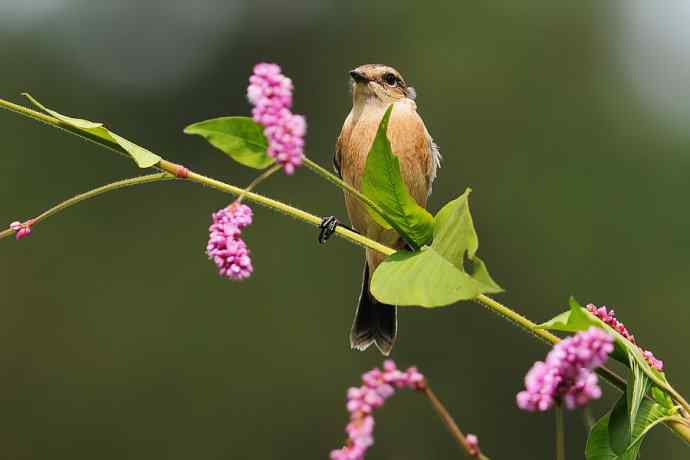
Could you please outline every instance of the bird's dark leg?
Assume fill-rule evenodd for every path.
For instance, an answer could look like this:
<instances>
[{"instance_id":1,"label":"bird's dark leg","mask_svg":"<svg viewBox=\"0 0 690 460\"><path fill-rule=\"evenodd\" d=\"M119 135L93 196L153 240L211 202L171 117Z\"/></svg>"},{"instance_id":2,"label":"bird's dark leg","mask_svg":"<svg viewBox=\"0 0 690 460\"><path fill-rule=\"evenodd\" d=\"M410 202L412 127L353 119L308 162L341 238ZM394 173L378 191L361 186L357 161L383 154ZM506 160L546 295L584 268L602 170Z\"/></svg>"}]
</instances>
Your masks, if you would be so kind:
<instances>
[{"instance_id":1,"label":"bird's dark leg","mask_svg":"<svg viewBox=\"0 0 690 460\"><path fill-rule=\"evenodd\" d=\"M355 231L347 226L340 223L340 221L334 216L330 216L322 219L318 229L320 229L318 239L319 243L324 244L331 236L335 231L337 226L341 226L350 230Z\"/></svg>"}]
</instances>

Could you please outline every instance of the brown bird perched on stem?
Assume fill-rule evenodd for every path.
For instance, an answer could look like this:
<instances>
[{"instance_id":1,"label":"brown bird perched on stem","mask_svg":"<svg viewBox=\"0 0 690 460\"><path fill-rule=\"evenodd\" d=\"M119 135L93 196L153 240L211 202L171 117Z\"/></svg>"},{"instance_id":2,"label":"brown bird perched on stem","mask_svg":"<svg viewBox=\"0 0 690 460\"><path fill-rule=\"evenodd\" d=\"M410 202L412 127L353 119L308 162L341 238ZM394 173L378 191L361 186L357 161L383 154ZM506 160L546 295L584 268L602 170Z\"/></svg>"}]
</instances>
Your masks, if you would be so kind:
<instances>
[{"instance_id":1,"label":"brown bird perched on stem","mask_svg":"<svg viewBox=\"0 0 690 460\"><path fill-rule=\"evenodd\" d=\"M360 190L367 157L382 118L388 107L394 104L387 131L393 153L399 158L401 175L407 190L420 206L425 207L440 163L440 154L416 109L414 89L408 85L397 70L389 66L377 64L366 64L351 70L353 106L345 121L337 141L334 159L334 166L341 178L356 189ZM397 331L397 319L396 306L384 304L377 301L370 292L370 276L386 256L367 248L361 292L350 335L351 348L364 351L373 343L385 355L389 354L395 342ZM350 221L355 231L395 249L404 249L407 245L395 230L382 228L372 217L363 203L349 193L345 191L345 203ZM334 216L324 219L320 241L325 241L338 223Z\"/></svg>"}]
</instances>

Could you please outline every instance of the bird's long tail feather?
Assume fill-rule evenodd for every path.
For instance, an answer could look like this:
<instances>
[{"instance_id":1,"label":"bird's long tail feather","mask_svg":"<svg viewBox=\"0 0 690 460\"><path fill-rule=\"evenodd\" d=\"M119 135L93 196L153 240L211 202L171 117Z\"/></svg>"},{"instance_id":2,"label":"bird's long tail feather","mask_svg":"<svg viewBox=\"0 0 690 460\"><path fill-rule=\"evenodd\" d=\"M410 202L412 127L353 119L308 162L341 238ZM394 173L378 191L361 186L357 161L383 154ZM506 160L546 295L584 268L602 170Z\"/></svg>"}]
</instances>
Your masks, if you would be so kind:
<instances>
[{"instance_id":1,"label":"bird's long tail feather","mask_svg":"<svg viewBox=\"0 0 690 460\"><path fill-rule=\"evenodd\" d=\"M362 287L350 335L350 344L353 349L361 351L365 350L374 343L383 355L389 355L395 342L397 331L397 310L396 306L379 303L371 294L369 288L369 268L365 259Z\"/></svg>"}]
</instances>

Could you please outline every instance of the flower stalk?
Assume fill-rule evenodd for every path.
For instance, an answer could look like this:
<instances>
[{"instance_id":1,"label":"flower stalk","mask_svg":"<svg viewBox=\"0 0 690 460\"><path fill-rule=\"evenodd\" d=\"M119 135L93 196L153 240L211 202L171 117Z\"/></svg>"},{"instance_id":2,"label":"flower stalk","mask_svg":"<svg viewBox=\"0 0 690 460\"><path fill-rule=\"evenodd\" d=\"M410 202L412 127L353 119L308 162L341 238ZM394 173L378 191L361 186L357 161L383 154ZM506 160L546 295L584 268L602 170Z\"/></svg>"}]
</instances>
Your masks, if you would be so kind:
<instances>
[{"instance_id":1,"label":"flower stalk","mask_svg":"<svg viewBox=\"0 0 690 460\"><path fill-rule=\"evenodd\" d=\"M433 408L437 413L453 437L456 441L470 457L477 458L481 460L490 460L478 450L475 454L475 447L472 443L468 442L468 436L464 435L451 415L426 382L422 390L429 400Z\"/></svg>"},{"instance_id":2,"label":"flower stalk","mask_svg":"<svg viewBox=\"0 0 690 460\"><path fill-rule=\"evenodd\" d=\"M564 415L564 410L560 404L555 406L555 418L556 456L556 460L566 460L565 447L565 438Z\"/></svg>"},{"instance_id":3,"label":"flower stalk","mask_svg":"<svg viewBox=\"0 0 690 460\"><path fill-rule=\"evenodd\" d=\"M95 197L105 193L123 188L154 182L177 179L174 176L166 172L162 172L153 174L125 179L108 184L70 198L50 208L34 218L27 221L33 226L42 221L64 210L81 202ZM16 229L10 228L0 232L0 240L16 233Z\"/></svg>"}]
</instances>

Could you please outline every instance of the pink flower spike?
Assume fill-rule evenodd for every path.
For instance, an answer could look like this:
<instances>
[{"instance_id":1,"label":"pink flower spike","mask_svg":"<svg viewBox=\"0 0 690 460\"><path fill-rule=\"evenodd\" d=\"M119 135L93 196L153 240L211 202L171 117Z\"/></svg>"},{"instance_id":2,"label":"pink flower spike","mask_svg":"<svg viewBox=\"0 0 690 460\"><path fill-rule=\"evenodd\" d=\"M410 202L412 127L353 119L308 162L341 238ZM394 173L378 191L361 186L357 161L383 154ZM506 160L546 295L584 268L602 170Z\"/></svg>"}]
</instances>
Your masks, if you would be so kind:
<instances>
[{"instance_id":1,"label":"pink flower spike","mask_svg":"<svg viewBox=\"0 0 690 460\"><path fill-rule=\"evenodd\" d=\"M532 412L549 410L554 404L564 404L569 410L586 405L590 400L599 398L601 394L597 376L594 370L604 364L613 350L613 338L601 329L591 326L589 330L583 331L556 344L548 354L544 362L539 361L534 364L525 377L525 390L518 393L515 401L520 409Z\"/></svg>"},{"instance_id":2,"label":"pink flower spike","mask_svg":"<svg viewBox=\"0 0 690 460\"><path fill-rule=\"evenodd\" d=\"M268 141L267 153L281 165L286 174L292 175L297 167L301 165L303 161L304 138L306 133L306 122L305 117L291 113L293 84L291 80L282 74L281 68L277 64L267 63L259 63L254 68L253 74L250 78L247 93L248 100L254 106L252 113L254 120L264 126L264 134Z\"/></svg>"},{"instance_id":3,"label":"pink flower spike","mask_svg":"<svg viewBox=\"0 0 690 460\"><path fill-rule=\"evenodd\" d=\"M247 279L253 271L249 250L244 241L240 238L241 230L252 223L252 211L248 206L238 203L234 203L212 214L212 224L209 228L209 239L206 250L207 255L216 265L221 276L236 280Z\"/></svg>"},{"instance_id":4,"label":"pink flower spike","mask_svg":"<svg viewBox=\"0 0 690 460\"><path fill-rule=\"evenodd\" d=\"M347 425L345 431L348 436L345 446L330 453L330 460L363 460L368 448L374 444L373 434L374 424L373 411L383 406L386 400L395 393L395 387L402 388L420 389L417 382L424 382L424 377L416 368L412 367L405 372L399 371L392 360L386 360L383 365L383 369L375 368L362 374L362 385L358 387L350 387L347 391L347 400L346 407L350 415L350 421Z\"/></svg>"},{"instance_id":5,"label":"pink flower spike","mask_svg":"<svg viewBox=\"0 0 690 460\"><path fill-rule=\"evenodd\" d=\"M589 312L611 327L629 341L637 346L642 351L643 355L650 366L663 373L664 366L663 361L655 358L651 351L645 350L637 343L635 337L631 335L623 323L618 320L613 309L609 310L604 306L597 308L594 304L589 304L585 307Z\"/></svg>"}]
</instances>

